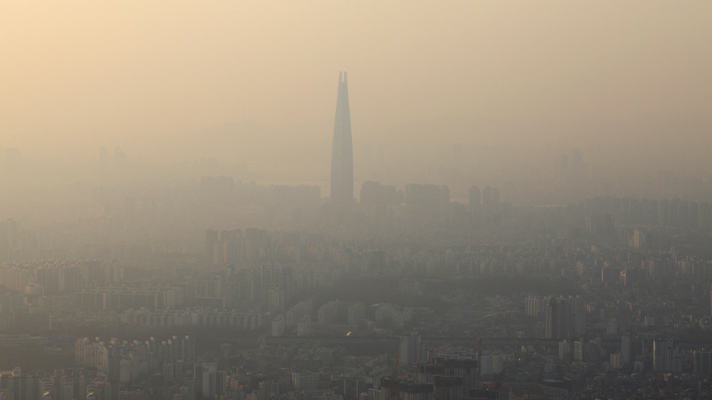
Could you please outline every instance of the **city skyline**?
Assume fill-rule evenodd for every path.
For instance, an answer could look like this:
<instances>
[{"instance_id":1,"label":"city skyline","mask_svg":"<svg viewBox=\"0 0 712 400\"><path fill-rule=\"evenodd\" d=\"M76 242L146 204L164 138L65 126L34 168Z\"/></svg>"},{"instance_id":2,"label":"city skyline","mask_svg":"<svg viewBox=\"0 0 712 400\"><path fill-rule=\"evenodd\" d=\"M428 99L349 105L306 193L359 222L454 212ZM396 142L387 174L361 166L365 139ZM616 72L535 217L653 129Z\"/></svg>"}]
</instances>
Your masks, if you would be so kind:
<instances>
[{"instance_id":1,"label":"city skyline","mask_svg":"<svg viewBox=\"0 0 712 400\"><path fill-rule=\"evenodd\" d=\"M547 400L712 399L712 82L712 1L578 2L547 0L541 2L275 1L201 2L193 0L34 2L2 1L0 89L0 400Z\"/></svg>"}]
</instances>

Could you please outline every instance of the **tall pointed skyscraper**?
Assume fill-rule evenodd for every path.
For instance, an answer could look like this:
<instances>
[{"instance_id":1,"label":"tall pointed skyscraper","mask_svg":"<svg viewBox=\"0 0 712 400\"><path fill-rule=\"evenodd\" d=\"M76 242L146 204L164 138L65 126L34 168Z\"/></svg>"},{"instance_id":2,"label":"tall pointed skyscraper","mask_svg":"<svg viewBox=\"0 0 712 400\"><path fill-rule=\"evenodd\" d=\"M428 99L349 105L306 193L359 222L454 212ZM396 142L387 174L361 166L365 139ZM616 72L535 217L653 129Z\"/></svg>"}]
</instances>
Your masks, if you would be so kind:
<instances>
[{"instance_id":1,"label":"tall pointed skyscraper","mask_svg":"<svg viewBox=\"0 0 712 400\"><path fill-rule=\"evenodd\" d=\"M348 92L347 77L346 72L340 72L334 128L332 154L331 174L330 199L333 215L338 217L346 215L351 209L353 202L353 157L350 114Z\"/></svg>"}]
</instances>

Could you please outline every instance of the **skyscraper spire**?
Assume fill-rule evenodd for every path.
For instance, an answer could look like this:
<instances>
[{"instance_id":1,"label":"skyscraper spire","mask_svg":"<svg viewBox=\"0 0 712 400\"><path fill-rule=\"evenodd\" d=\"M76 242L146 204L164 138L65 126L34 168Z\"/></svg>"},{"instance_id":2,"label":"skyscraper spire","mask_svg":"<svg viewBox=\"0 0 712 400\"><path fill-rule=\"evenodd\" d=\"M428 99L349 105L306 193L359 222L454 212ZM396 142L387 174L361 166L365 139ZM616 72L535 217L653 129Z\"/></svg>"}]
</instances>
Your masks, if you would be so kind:
<instances>
[{"instance_id":1,"label":"skyscraper spire","mask_svg":"<svg viewBox=\"0 0 712 400\"><path fill-rule=\"evenodd\" d=\"M339 72L339 80L333 139L331 173L330 200L333 212L335 216L344 216L350 211L353 201L353 157L349 103L347 80L346 72Z\"/></svg>"}]
</instances>

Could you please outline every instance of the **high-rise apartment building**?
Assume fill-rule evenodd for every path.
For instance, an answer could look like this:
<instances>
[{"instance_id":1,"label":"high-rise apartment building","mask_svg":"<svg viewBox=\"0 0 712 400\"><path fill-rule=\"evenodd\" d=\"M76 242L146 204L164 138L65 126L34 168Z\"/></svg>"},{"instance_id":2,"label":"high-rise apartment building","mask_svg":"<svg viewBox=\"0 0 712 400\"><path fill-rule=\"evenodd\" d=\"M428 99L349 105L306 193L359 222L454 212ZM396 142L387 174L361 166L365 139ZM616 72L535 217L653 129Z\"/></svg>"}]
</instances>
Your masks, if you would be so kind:
<instances>
[{"instance_id":1,"label":"high-rise apartment building","mask_svg":"<svg viewBox=\"0 0 712 400\"><path fill-rule=\"evenodd\" d=\"M702 377L707 378L712 377L712 352L703 350L701 351L694 351L693 356L693 360L694 374Z\"/></svg>"},{"instance_id":2,"label":"high-rise apartment building","mask_svg":"<svg viewBox=\"0 0 712 400\"><path fill-rule=\"evenodd\" d=\"M548 300L546 307L546 338L559 338L559 339L576 337L585 333L586 327L586 314L584 305L582 299L570 297L568 298L555 298L553 297Z\"/></svg>"},{"instance_id":3,"label":"high-rise apartment building","mask_svg":"<svg viewBox=\"0 0 712 400\"><path fill-rule=\"evenodd\" d=\"M627 334L621 336L621 364L625 365L629 364L632 360L631 347L631 343L630 336Z\"/></svg>"},{"instance_id":4,"label":"high-rise apartment building","mask_svg":"<svg viewBox=\"0 0 712 400\"><path fill-rule=\"evenodd\" d=\"M653 343L653 370L657 372L678 372L682 370L681 360L679 353L679 348L675 345L673 340L655 340Z\"/></svg>"}]
</instances>

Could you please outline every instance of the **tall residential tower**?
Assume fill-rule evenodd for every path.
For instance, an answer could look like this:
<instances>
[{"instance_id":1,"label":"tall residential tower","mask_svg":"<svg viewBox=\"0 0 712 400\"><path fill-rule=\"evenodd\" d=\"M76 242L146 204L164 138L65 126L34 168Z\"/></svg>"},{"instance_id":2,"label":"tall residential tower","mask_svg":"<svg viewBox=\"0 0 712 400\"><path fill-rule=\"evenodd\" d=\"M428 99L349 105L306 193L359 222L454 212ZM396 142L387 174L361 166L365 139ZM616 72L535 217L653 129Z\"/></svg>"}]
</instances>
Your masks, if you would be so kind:
<instances>
[{"instance_id":1,"label":"tall residential tower","mask_svg":"<svg viewBox=\"0 0 712 400\"><path fill-rule=\"evenodd\" d=\"M330 201L333 215L337 217L342 217L348 214L351 209L353 201L353 157L350 114L348 93L347 78L346 72L340 72L338 90L333 139L331 172Z\"/></svg>"}]
</instances>

